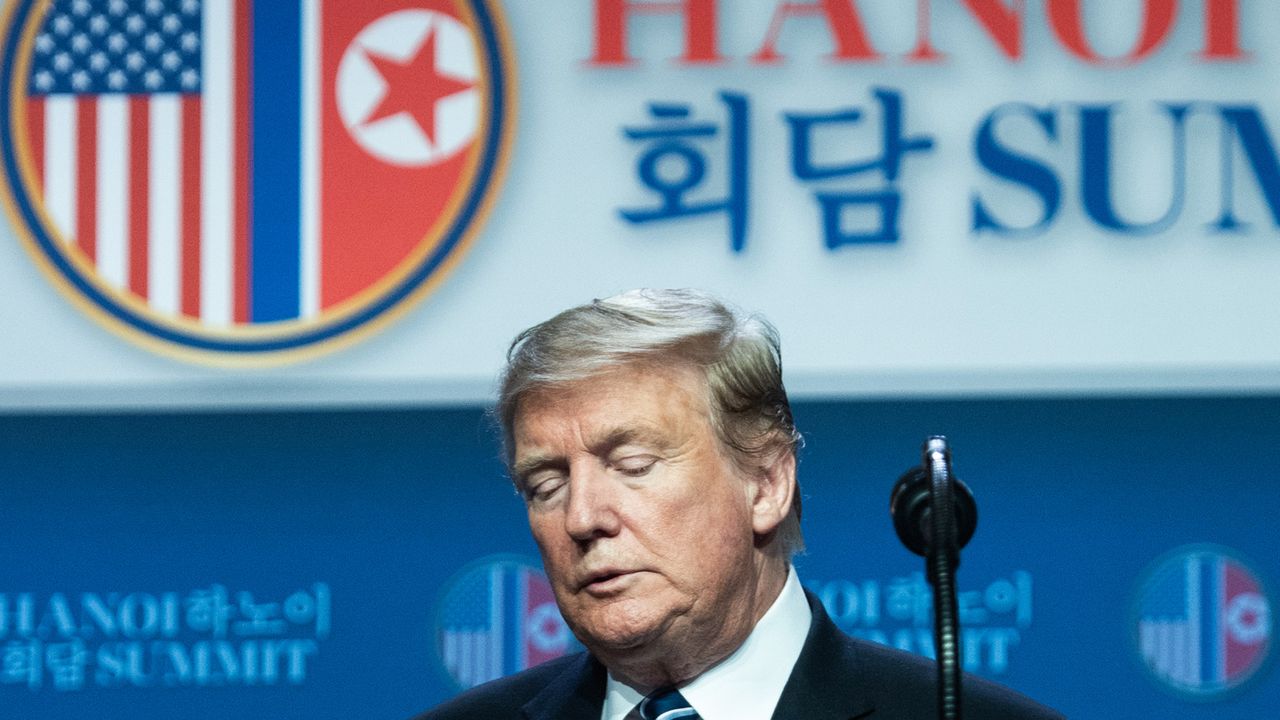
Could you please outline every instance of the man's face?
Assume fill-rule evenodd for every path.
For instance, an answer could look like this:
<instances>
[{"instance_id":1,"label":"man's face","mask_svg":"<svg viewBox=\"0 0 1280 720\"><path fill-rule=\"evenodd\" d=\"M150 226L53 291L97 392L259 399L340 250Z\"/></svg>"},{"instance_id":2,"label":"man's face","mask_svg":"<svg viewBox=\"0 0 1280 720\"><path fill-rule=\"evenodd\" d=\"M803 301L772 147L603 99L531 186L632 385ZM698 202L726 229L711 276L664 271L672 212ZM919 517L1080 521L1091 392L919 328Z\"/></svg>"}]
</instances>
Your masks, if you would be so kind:
<instances>
[{"instance_id":1,"label":"man's face","mask_svg":"<svg viewBox=\"0 0 1280 720\"><path fill-rule=\"evenodd\" d=\"M732 651L753 625L759 570L753 548L752 504L757 483L743 476L726 455L709 421L706 392L696 373L680 368L627 367L553 390L526 396L519 404L514 430L516 479L526 494L529 522L563 614L580 639L602 658L688 651Z\"/></svg>"}]
</instances>

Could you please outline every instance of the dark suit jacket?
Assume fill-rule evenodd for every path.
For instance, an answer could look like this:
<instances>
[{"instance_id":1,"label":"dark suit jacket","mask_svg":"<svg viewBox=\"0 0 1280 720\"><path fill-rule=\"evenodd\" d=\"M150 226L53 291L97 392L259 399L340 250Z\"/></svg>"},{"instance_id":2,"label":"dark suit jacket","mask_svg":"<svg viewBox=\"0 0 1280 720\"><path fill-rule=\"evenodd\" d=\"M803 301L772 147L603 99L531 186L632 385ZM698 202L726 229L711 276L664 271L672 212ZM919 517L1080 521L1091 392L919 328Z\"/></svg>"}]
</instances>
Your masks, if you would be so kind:
<instances>
[{"instance_id":1,"label":"dark suit jacket","mask_svg":"<svg viewBox=\"0 0 1280 720\"><path fill-rule=\"evenodd\" d=\"M800 656L783 691L772 720L930 720L936 717L936 667L933 661L877 644L850 638L833 625L817 598L807 595L814 618ZM512 676L481 685L422 715L414 720L599 720L604 699L607 670L589 654L578 654L553 661ZM966 674L962 690L964 720L1061 720L1062 716L1004 687Z\"/></svg>"}]
</instances>

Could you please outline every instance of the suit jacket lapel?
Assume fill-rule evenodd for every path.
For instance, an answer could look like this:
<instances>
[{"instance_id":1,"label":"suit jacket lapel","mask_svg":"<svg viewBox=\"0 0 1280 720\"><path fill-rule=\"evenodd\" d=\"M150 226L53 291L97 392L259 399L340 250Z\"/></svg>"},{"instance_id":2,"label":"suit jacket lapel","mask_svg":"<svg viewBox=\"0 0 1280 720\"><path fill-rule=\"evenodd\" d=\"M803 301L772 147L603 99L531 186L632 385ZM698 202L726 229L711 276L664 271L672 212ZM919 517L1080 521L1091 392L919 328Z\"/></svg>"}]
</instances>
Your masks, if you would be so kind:
<instances>
[{"instance_id":1,"label":"suit jacket lapel","mask_svg":"<svg viewBox=\"0 0 1280 720\"><path fill-rule=\"evenodd\" d=\"M806 596L812 612L812 624L801 653L780 698L772 720L848 720L872 717L875 709L871 694L864 685L857 667L857 648L831 621L817 598L806 590Z\"/></svg>"},{"instance_id":2,"label":"suit jacket lapel","mask_svg":"<svg viewBox=\"0 0 1280 720\"><path fill-rule=\"evenodd\" d=\"M600 720L604 700L606 672L603 666L588 654L584 653L576 661L550 682L521 709L528 720Z\"/></svg>"}]
</instances>

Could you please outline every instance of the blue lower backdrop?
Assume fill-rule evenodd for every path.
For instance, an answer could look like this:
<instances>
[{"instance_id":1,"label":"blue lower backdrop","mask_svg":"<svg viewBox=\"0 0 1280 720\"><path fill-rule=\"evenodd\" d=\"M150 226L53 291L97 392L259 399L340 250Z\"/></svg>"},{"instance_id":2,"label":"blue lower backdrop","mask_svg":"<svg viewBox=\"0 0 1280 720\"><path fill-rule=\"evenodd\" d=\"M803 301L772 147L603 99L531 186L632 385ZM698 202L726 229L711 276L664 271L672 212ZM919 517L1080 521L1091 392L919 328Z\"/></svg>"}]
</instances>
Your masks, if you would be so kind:
<instances>
[{"instance_id":1,"label":"blue lower backdrop","mask_svg":"<svg viewBox=\"0 0 1280 720\"><path fill-rule=\"evenodd\" d=\"M494 433L480 408L185 414L11 415L0 417L0 712L4 718L309 718L404 718L477 682L576 648L554 611L518 498L503 474ZM927 654L932 651L923 563L898 545L886 509L895 477L919 460L919 444L929 432L949 435L958 472L979 498L980 524L959 572L967 667L1080 718L1264 718L1280 707L1280 682L1272 668L1280 472L1271 458L1280 429L1280 403L1274 398L802 402L795 413L807 440L800 464L807 552L796 560L801 577L848 632Z\"/></svg>"}]
</instances>

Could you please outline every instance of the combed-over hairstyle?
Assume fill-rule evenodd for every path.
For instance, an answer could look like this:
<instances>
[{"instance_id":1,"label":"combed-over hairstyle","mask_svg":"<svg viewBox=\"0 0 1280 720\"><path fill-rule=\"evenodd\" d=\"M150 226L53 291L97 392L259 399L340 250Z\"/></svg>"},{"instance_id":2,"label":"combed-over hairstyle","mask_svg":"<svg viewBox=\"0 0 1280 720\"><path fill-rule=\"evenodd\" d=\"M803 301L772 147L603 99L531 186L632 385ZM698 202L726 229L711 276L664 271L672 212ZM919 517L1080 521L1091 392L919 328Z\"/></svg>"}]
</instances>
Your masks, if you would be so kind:
<instances>
[{"instance_id":1,"label":"combed-over hairstyle","mask_svg":"<svg viewBox=\"0 0 1280 720\"><path fill-rule=\"evenodd\" d=\"M794 424L782 377L780 345L777 330L763 317L745 314L703 291L640 289L571 308L520 333L510 345L496 410L503 434L505 460L510 468L514 453L514 425L520 400L529 392L577 382L622 365L654 363L661 365L683 364L699 371L707 386L712 427L735 463L745 472L753 473L778 452L796 453L803 441ZM776 535L779 549L790 554L804 549L800 526L801 501L797 487L791 512Z\"/></svg>"}]
</instances>

